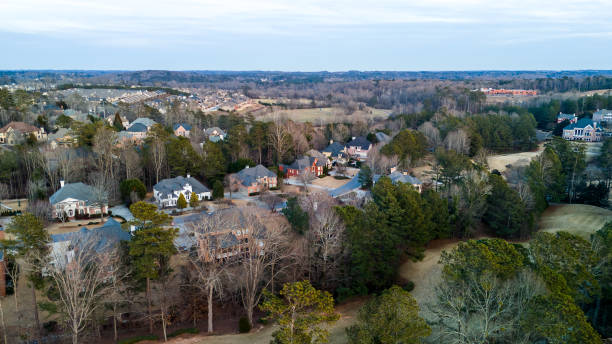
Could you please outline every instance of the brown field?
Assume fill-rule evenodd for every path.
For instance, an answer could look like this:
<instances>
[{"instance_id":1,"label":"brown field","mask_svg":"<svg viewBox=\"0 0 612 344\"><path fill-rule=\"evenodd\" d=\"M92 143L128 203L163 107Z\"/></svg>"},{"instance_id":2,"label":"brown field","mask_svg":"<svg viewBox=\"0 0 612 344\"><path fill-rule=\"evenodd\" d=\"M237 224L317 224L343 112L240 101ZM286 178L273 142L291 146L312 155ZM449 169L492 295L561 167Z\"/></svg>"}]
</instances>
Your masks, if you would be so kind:
<instances>
[{"instance_id":1,"label":"brown field","mask_svg":"<svg viewBox=\"0 0 612 344\"><path fill-rule=\"evenodd\" d=\"M357 111L350 115L346 115L342 109L330 107L330 108L295 109L281 110L266 114L258 118L261 120L271 120L277 116L285 117L297 122L311 122L315 124L322 124L334 122L339 122L374 119L383 119L388 117L391 111L389 110L368 108L363 111Z\"/></svg>"},{"instance_id":2,"label":"brown field","mask_svg":"<svg viewBox=\"0 0 612 344\"><path fill-rule=\"evenodd\" d=\"M550 206L542 215L539 223L539 227L541 231L549 232L566 231L583 237L588 240L592 233L598 230L607 222L612 221L612 211L602 208L588 205L578 204L563 204Z\"/></svg>"},{"instance_id":3,"label":"brown field","mask_svg":"<svg viewBox=\"0 0 612 344\"><path fill-rule=\"evenodd\" d=\"M98 227L102 225L99 218L92 218L90 219L78 220L62 223L54 223L46 227L47 232L50 234L59 234L64 233L73 232L77 231L83 227L90 229ZM115 220L121 223L123 219L114 216L114 220ZM109 218L105 217L105 221ZM90 225L87 223L94 223Z\"/></svg>"},{"instance_id":4,"label":"brown field","mask_svg":"<svg viewBox=\"0 0 612 344\"><path fill-rule=\"evenodd\" d=\"M0 201L0 203L15 210L25 211L27 207L28 203L28 199L13 199L11 200L4 200Z\"/></svg>"}]
</instances>

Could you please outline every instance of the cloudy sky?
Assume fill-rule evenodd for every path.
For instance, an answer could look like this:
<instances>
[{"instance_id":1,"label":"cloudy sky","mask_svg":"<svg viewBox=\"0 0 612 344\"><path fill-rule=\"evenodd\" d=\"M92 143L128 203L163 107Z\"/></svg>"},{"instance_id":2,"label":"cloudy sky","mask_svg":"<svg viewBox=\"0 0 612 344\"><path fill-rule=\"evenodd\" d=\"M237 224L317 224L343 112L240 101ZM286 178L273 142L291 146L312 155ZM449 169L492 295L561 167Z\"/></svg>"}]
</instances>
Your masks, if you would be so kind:
<instances>
[{"instance_id":1,"label":"cloudy sky","mask_svg":"<svg viewBox=\"0 0 612 344\"><path fill-rule=\"evenodd\" d=\"M539 1L487 0L205 0L0 0L0 69L94 69L253 70L315 71L378 70L589 69L612 69L612 1L544 0Z\"/></svg>"}]
</instances>

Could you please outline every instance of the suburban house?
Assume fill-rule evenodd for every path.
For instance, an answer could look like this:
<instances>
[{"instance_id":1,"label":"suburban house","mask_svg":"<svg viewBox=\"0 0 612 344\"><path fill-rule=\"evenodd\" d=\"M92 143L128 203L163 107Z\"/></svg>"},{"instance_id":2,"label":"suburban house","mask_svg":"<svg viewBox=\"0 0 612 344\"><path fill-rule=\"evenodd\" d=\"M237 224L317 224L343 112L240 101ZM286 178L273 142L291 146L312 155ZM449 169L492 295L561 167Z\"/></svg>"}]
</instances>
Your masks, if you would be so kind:
<instances>
[{"instance_id":1,"label":"suburban house","mask_svg":"<svg viewBox=\"0 0 612 344\"><path fill-rule=\"evenodd\" d=\"M225 222L224 227L209 228L208 232L198 233L197 238L199 242L197 246L200 248L199 253L204 261L210 262L215 259L220 260L226 260L240 255L249 253L249 247L248 242L251 240L258 240L259 246L263 246L263 243L259 243L262 239L249 230L249 226L256 225L247 223L249 220L242 208L233 207L219 210L218 213L225 218L230 218L234 220ZM260 233L265 230L265 226L261 224L256 224L263 227L254 232ZM207 216L215 216L213 215L204 215Z\"/></svg>"},{"instance_id":2,"label":"suburban house","mask_svg":"<svg viewBox=\"0 0 612 344\"><path fill-rule=\"evenodd\" d=\"M314 149L311 149L306 152L305 153L306 156L313 157L318 159L322 162L326 162L325 163L330 169L332 166L332 161L324 154Z\"/></svg>"},{"instance_id":3,"label":"suburban house","mask_svg":"<svg viewBox=\"0 0 612 344\"><path fill-rule=\"evenodd\" d=\"M124 116L119 115L120 119L123 128L129 128L130 124L129 120ZM110 125L113 126L114 124L115 116L113 115L105 118L106 122Z\"/></svg>"},{"instance_id":4,"label":"suburban house","mask_svg":"<svg viewBox=\"0 0 612 344\"><path fill-rule=\"evenodd\" d=\"M323 149L321 153L333 161L341 162L345 162L347 156L345 150L345 146L342 144L338 142L334 142L333 140L330 140L330 144L324 149Z\"/></svg>"},{"instance_id":5,"label":"suburban house","mask_svg":"<svg viewBox=\"0 0 612 344\"><path fill-rule=\"evenodd\" d=\"M323 174L324 167L327 165L327 162L315 157L304 156L298 159L297 159L290 165L285 165L283 164L279 165L279 170L284 172L286 177L289 178L297 176L307 171L311 172L315 176L319 176Z\"/></svg>"},{"instance_id":6,"label":"suburban house","mask_svg":"<svg viewBox=\"0 0 612 344\"><path fill-rule=\"evenodd\" d=\"M358 160L363 161L367 159L369 151L372 147L372 143L364 137L360 136L361 137L353 137L352 140L347 143L345 147L346 149L346 153L351 157Z\"/></svg>"},{"instance_id":7,"label":"suburban house","mask_svg":"<svg viewBox=\"0 0 612 344\"><path fill-rule=\"evenodd\" d=\"M134 126L137 125L141 125L145 127L147 132L148 131L149 131L153 125L157 124L154 120L144 117L134 120L127 128L128 130ZM139 127L139 131L141 128L143 127Z\"/></svg>"},{"instance_id":8,"label":"suburban house","mask_svg":"<svg viewBox=\"0 0 612 344\"><path fill-rule=\"evenodd\" d=\"M48 146L53 150L59 147L69 147L75 145L77 142L77 138L75 137L70 129L60 128L54 133L48 135Z\"/></svg>"},{"instance_id":9,"label":"suburban house","mask_svg":"<svg viewBox=\"0 0 612 344\"><path fill-rule=\"evenodd\" d=\"M63 180L60 183L61 187L49 198L52 208L52 217L62 219L66 217L73 220L76 216L88 216L106 214L108 213L108 206L106 196L102 191L98 192L92 187L83 183L71 183L65 184Z\"/></svg>"},{"instance_id":10,"label":"suburban house","mask_svg":"<svg viewBox=\"0 0 612 344\"><path fill-rule=\"evenodd\" d=\"M277 175L262 165L260 164L252 168L248 166L237 173L230 175L230 189L233 185L237 186L237 191L243 191L249 194L257 193L270 188L277 188Z\"/></svg>"},{"instance_id":11,"label":"suburban house","mask_svg":"<svg viewBox=\"0 0 612 344\"><path fill-rule=\"evenodd\" d=\"M405 172L401 172L396 170L388 175L387 176L393 184L402 183L413 185L414 189L420 193L422 192L422 182L417 178L412 176ZM373 179L374 183L375 183L380 179L381 175L375 175Z\"/></svg>"},{"instance_id":12,"label":"suburban house","mask_svg":"<svg viewBox=\"0 0 612 344\"><path fill-rule=\"evenodd\" d=\"M138 145L142 143L147 136L150 129L151 128L142 123L137 123L133 122L127 130L122 131L117 134L117 145L122 146L128 144L134 144Z\"/></svg>"},{"instance_id":13,"label":"suburban house","mask_svg":"<svg viewBox=\"0 0 612 344\"><path fill-rule=\"evenodd\" d=\"M572 124L575 123L578 121L578 117L574 114L569 114L559 113L557 117L557 123L560 123L564 121L569 121L571 125Z\"/></svg>"},{"instance_id":14,"label":"suburban house","mask_svg":"<svg viewBox=\"0 0 612 344\"><path fill-rule=\"evenodd\" d=\"M180 136L185 137L189 137L192 126L186 123L181 123L173 125L173 129L175 136L179 137Z\"/></svg>"},{"instance_id":15,"label":"suburban house","mask_svg":"<svg viewBox=\"0 0 612 344\"><path fill-rule=\"evenodd\" d=\"M612 122L612 110L602 109L596 111L593 115L593 121L599 123L603 122L610 123Z\"/></svg>"},{"instance_id":16,"label":"suburban house","mask_svg":"<svg viewBox=\"0 0 612 344\"><path fill-rule=\"evenodd\" d=\"M173 207L177 205L177 201L182 193L186 200L185 201L190 202L191 193L194 192L198 196L199 200L209 200L213 198L210 190L196 179L187 174L186 177L179 176L174 178L165 179L157 183L154 187L154 198L159 207Z\"/></svg>"},{"instance_id":17,"label":"suburban house","mask_svg":"<svg viewBox=\"0 0 612 344\"><path fill-rule=\"evenodd\" d=\"M596 122L588 118L583 118L574 123L569 125L563 128L563 138L567 140L577 141L596 142L601 141L602 137L602 129L598 126Z\"/></svg>"},{"instance_id":18,"label":"suburban house","mask_svg":"<svg viewBox=\"0 0 612 344\"><path fill-rule=\"evenodd\" d=\"M209 141L213 142L217 142L222 141L227 137L227 133L223 130L218 127L210 127L212 128L204 129L204 135Z\"/></svg>"},{"instance_id":19,"label":"suburban house","mask_svg":"<svg viewBox=\"0 0 612 344\"><path fill-rule=\"evenodd\" d=\"M38 141L43 141L47 139L47 134L43 128L39 128L35 126L22 122L16 122L14 121L9 123L5 126L0 129L0 144L15 144L19 143L27 137L31 135Z\"/></svg>"},{"instance_id":20,"label":"suburban house","mask_svg":"<svg viewBox=\"0 0 612 344\"><path fill-rule=\"evenodd\" d=\"M85 245L92 245L92 248L98 252L102 252L106 250L115 248L122 241L131 241L131 234L127 231L123 230L120 223L110 217L102 226L90 229L83 227L78 231L51 235L51 257L61 257L66 253ZM53 261L53 265L59 262Z\"/></svg>"}]
</instances>

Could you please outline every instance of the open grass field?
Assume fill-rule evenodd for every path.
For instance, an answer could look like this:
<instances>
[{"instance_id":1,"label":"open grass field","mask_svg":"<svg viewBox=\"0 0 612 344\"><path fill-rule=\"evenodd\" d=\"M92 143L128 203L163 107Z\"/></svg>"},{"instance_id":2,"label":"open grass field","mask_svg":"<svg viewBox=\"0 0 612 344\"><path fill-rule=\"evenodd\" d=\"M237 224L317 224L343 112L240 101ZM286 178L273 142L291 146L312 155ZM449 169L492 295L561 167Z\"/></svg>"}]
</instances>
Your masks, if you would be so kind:
<instances>
[{"instance_id":1,"label":"open grass field","mask_svg":"<svg viewBox=\"0 0 612 344\"><path fill-rule=\"evenodd\" d=\"M323 178L318 178L314 180L313 180L311 184L323 187L330 189L334 189L344 185L350 181L350 179L336 179L332 176L328 176Z\"/></svg>"},{"instance_id":2,"label":"open grass field","mask_svg":"<svg viewBox=\"0 0 612 344\"><path fill-rule=\"evenodd\" d=\"M531 159L541 153L545 149L542 143L536 151L523 152L508 154L504 154L492 155L487 158L487 162L489 166L490 170L497 169L500 173L506 170L508 165L517 166L524 166L529 165Z\"/></svg>"},{"instance_id":3,"label":"open grass field","mask_svg":"<svg viewBox=\"0 0 612 344\"><path fill-rule=\"evenodd\" d=\"M540 231L551 232L566 231L583 237L588 240L590 235L601 228L607 222L612 221L612 211L602 208L588 205L578 204L563 204L550 206L542 215L539 224Z\"/></svg>"},{"instance_id":4,"label":"open grass field","mask_svg":"<svg viewBox=\"0 0 612 344\"><path fill-rule=\"evenodd\" d=\"M9 207L14 210L16 210L25 211L27 207L28 203L28 199L13 199L11 200L4 200L0 201L0 203L4 205L5 206Z\"/></svg>"},{"instance_id":5,"label":"open grass field","mask_svg":"<svg viewBox=\"0 0 612 344\"><path fill-rule=\"evenodd\" d=\"M298 109L284 110L266 114L258 118L261 120L271 120L278 116L285 117L297 122L311 122L317 124L322 124L336 122L343 122L360 120L379 119L387 118L391 112L390 110L368 108L363 111L357 111L350 115L346 115L342 109L338 108L330 107L326 108Z\"/></svg>"}]
</instances>

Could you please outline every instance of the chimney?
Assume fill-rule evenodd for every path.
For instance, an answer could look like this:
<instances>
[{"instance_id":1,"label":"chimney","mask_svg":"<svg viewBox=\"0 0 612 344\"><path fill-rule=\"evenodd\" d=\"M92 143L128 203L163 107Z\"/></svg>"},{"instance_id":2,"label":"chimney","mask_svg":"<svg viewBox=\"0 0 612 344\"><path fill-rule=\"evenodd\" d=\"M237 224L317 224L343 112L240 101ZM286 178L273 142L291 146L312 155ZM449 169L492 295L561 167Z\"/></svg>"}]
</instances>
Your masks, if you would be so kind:
<instances>
[{"instance_id":1,"label":"chimney","mask_svg":"<svg viewBox=\"0 0 612 344\"><path fill-rule=\"evenodd\" d=\"M65 183L64 180L61 180L60 183L60 188L63 188Z\"/></svg>"},{"instance_id":2,"label":"chimney","mask_svg":"<svg viewBox=\"0 0 612 344\"><path fill-rule=\"evenodd\" d=\"M190 178L191 177L189 173L186 175L186 178Z\"/></svg>"},{"instance_id":3,"label":"chimney","mask_svg":"<svg viewBox=\"0 0 612 344\"><path fill-rule=\"evenodd\" d=\"M332 139L330 139L329 143L330 145L333 144L334 140Z\"/></svg>"},{"instance_id":4,"label":"chimney","mask_svg":"<svg viewBox=\"0 0 612 344\"><path fill-rule=\"evenodd\" d=\"M246 164L245 169L248 169L249 167L249 165L247 165Z\"/></svg>"},{"instance_id":5,"label":"chimney","mask_svg":"<svg viewBox=\"0 0 612 344\"><path fill-rule=\"evenodd\" d=\"M355 140L356 138L357 137L352 137L352 140Z\"/></svg>"}]
</instances>

